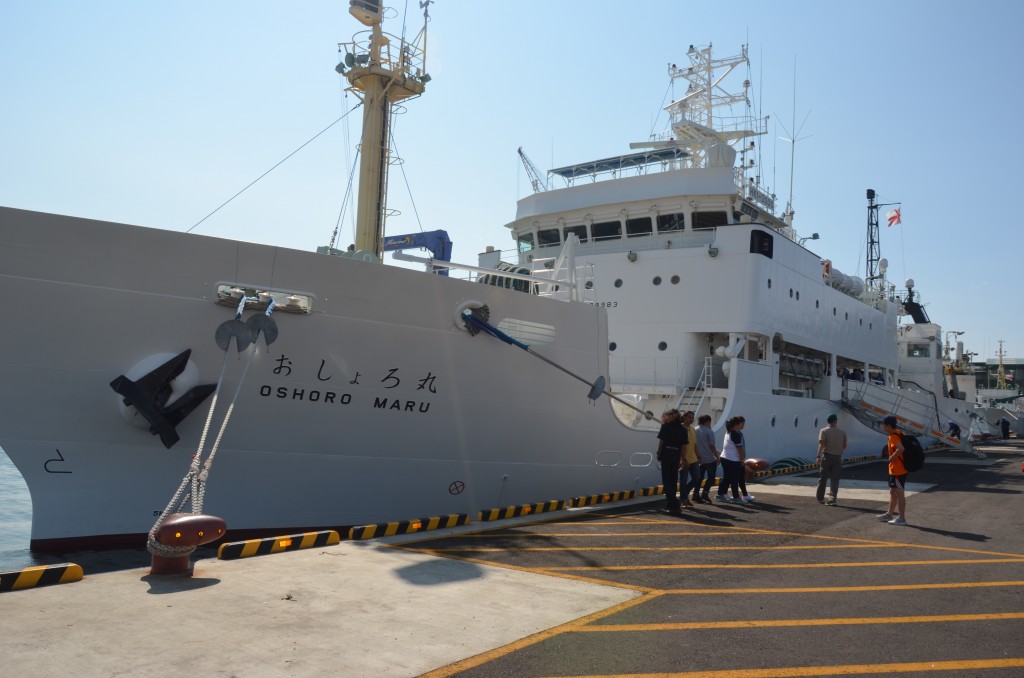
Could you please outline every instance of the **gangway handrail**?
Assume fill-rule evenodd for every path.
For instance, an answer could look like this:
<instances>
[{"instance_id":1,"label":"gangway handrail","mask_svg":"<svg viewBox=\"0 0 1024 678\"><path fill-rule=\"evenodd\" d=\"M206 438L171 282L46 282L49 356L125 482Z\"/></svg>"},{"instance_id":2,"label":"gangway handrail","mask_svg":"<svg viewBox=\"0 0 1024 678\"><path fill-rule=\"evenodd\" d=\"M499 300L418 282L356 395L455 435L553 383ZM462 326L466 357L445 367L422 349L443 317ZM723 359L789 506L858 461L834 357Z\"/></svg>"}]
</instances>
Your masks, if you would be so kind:
<instances>
[{"instance_id":1,"label":"gangway handrail","mask_svg":"<svg viewBox=\"0 0 1024 678\"><path fill-rule=\"evenodd\" d=\"M690 399L686 401L686 410L691 410L699 416L700 410L711 387L711 378L712 362L710 357L705 357L702 372L698 379L696 384L690 392ZM682 410L684 406L683 402L686 397L686 387L682 387L682 390L676 402L676 409ZM695 398L699 389L700 397Z\"/></svg>"},{"instance_id":2,"label":"gangway handrail","mask_svg":"<svg viewBox=\"0 0 1024 678\"><path fill-rule=\"evenodd\" d=\"M943 431L942 425L931 424L930 421L940 421L938 403L934 393L923 390L919 392L892 388L860 381L846 380L842 394L842 404L858 421L877 431L881 417L891 415L896 417L898 429L917 435L925 435L936 440L943 445L979 456L968 440L954 438ZM921 393L921 398L917 400L910 394ZM927 395L931 395L931 405L927 401ZM868 413L863 410L872 410L874 415Z\"/></svg>"}]
</instances>

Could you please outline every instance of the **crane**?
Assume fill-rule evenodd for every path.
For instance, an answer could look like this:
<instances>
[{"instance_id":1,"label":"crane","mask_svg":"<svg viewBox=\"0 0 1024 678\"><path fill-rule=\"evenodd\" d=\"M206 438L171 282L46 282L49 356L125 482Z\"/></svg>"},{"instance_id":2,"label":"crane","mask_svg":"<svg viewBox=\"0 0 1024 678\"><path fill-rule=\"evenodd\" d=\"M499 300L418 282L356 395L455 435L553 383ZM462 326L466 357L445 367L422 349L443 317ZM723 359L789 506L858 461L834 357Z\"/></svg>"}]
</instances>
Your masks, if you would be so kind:
<instances>
[{"instance_id":1,"label":"crane","mask_svg":"<svg viewBox=\"0 0 1024 678\"><path fill-rule=\"evenodd\" d=\"M517 150L531 183L534 193L548 190L547 182L541 179L541 173L523 151L521 146Z\"/></svg>"}]
</instances>

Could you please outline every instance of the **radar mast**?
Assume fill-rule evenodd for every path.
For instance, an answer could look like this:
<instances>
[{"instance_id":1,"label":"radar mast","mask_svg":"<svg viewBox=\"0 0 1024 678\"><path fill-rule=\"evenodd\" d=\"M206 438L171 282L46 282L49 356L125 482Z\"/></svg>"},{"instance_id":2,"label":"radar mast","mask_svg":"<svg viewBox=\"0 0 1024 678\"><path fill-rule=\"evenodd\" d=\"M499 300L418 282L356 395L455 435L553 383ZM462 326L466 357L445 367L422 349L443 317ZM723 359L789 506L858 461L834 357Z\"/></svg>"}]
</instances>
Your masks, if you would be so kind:
<instances>
[{"instance_id":1,"label":"radar mast","mask_svg":"<svg viewBox=\"0 0 1024 678\"><path fill-rule=\"evenodd\" d=\"M364 109L361 139L356 221L356 250L370 252L379 259L382 253L386 208L388 171L390 159L390 124L396 103L422 94L430 77L425 70L427 24L429 20L428 8L432 0L422 0L419 6L423 9L424 26L412 41L384 33L381 27L383 12L380 0L350 0L349 12L370 30L356 34L350 42L339 43L339 50L346 54L336 68L350 83L349 89L361 99Z\"/></svg>"}]
</instances>

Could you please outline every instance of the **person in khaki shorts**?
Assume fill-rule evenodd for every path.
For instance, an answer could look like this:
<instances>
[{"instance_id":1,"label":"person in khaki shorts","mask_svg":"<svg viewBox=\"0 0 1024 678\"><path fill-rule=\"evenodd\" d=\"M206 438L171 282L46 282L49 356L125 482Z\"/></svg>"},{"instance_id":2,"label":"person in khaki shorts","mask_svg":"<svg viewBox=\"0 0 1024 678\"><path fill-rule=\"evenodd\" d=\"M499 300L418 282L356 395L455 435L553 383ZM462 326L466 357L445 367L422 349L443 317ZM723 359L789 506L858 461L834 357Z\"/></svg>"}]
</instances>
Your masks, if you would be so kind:
<instances>
[{"instance_id":1,"label":"person in khaki shorts","mask_svg":"<svg viewBox=\"0 0 1024 678\"><path fill-rule=\"evenodd\" d=\"M836 505L842 464L842 456L847 446L847 437L845 432L837 426L837 414L830 414L827 418L827 426L821 429L819 433L817 461L820 466L820 476L817 488L817 501L831 506ZM825 501L825 490L827 481L830 481L831 487L829 499Z\"/></svg>"}]
</instances>

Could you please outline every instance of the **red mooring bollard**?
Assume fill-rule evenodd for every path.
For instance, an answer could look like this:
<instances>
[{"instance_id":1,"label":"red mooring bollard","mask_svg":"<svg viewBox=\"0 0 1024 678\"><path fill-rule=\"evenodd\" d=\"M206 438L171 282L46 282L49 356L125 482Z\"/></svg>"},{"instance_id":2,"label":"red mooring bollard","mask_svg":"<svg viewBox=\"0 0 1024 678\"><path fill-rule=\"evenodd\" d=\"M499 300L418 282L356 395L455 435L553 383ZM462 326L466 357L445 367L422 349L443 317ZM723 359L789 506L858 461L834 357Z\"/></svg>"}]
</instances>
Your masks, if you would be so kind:
<instances>
[{"instance_id":1,"label":"red mooring bollard","mask_svg":"<svg viewBox=\"0 0 1024 678\"><path fill-rule=\"evenodd\" d=\"M176 575L191 576L193 572L191 561L191 554L198 545L207 544L223 537L226 531L226 523L222 518L203 514L170 514L158 529L155 538L159 544L177 549L189 549L186 555L174 556L167 556L152 554L150 575Z\"/></svg>"}]
</instances>

